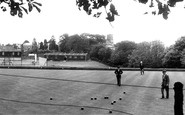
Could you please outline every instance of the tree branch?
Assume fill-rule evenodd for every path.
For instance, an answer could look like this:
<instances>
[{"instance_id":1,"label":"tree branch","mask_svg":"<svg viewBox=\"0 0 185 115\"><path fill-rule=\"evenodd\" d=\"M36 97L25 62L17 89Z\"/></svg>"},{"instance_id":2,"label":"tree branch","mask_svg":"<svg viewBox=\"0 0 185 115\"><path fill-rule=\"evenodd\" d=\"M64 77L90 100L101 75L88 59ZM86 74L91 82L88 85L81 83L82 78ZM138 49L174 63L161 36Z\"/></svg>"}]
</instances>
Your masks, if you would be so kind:
<instances>
[{"instance_id":1,"label":"tree branch","mask_svg":"<svg viewBox=\"0 0 185 115\"><path fill-rule=\"evenodd\" d=\"M4 0L3 2L7 4L9 4L11 3ZM1 1L1 3L2 3L2 2Z\"/></svg>"}]
</instances>

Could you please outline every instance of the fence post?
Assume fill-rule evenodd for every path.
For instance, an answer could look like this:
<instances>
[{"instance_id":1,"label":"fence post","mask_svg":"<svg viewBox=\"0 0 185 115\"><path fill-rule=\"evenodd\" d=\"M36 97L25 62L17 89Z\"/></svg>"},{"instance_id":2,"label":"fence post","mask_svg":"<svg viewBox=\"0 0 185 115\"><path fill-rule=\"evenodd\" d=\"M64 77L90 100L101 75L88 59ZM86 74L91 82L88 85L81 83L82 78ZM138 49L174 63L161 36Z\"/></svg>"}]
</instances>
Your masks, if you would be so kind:
<instances>
[{"instance_id":1,"label":"fence post","mask_svg":"<svg viewBox=\"0 0 185 115\"><path fill-rule=\"evenodd\" d=\"M174 94L175 92L174 97L174 115L183 115L183 84L180 82L175 82L174 86L173 90L174 88Z\"/></svg>"}]
</instances>

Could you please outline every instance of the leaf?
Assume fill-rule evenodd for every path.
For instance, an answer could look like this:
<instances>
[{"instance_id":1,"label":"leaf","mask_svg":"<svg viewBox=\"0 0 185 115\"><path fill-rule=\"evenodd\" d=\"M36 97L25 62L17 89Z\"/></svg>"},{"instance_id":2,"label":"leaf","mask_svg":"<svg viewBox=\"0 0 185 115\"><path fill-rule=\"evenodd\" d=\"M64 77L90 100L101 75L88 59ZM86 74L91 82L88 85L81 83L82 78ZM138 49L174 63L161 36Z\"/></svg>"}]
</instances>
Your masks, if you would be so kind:
<instances>
[{"instance_id":1,"label":"leaf","mask_svg":"<svg viewBox=\"0 0 185 115\"><path fill-rule=\"evenodd\" d=\"M164 7L165 11L170 12L170 10L168 6L169 5L164 5Z\"/></svg>"},{"instance_id":2,"label":"leaf","mask_svg":"<svg viewBox=\"0 0 185 115\"><path fill-rule=\"evenodd\" d=\"M115 21L114 20L114 14L111 14L110 11L107 15L106 19L110 21L109 22Z\"/></svg>"},{"instance_id":3,"label":"leaf","mask_svg":"<svg viewBox=\"0 0 185 115\"><path fill-rule=\"evenodd\" d=\"M33 2L34 4L38 4L36 5L42 6L42 4L37 2Z\"/></svg>"},{"instance_id":4,"label":"leaf","mask_svg":"<svg viewBox=\"0 0 185 115\"><path fill-rule=\"evenodd\" d=\"M140 0L138 1L144 4L145 4L149 1L147 0Z\"/></svg>"},{"instance_id":5,"label":"leaf","mask_svg":"<svg viewBox=\"0 0 185 115\"><path fill-rule=\"evenodd\" d=\"M98 9L98 2L97 4L94 0L92 3L93 3L93 7L92 8L94 9Z\"/></svg>"},{"instance_id":6,"label":"leaf","mask_svg":"<svg viewBox=\"0 0 185 115\"><path fill-rule=\"evenodd\" d=\"M148 12L143 13L146 14L148 14Z\"/></svg>"},{"instance_id":7,"label":"leaf","mask_svg":"<svg viewBox=\"0 0 185 115\"><path fill-rule=\"evenodd\" d=\"M155 15L156 15L156 11L153 11L152 14Z\"/></svg>"},{"instance_id":8,"label":"leaf","mask_svg":"<svg viewBox=\"0 0 185 115\"><path fill-rule=\"evenodd\" d=\"M28 15L28 10L25 8L21 6L21 7Z\"/></svg>"},{"instance_id":9,"label":"leaf","mask_svg":"<svg viewBox=\"0 0 185 115\"><path fill-rule=\"evenodd\" d=\"M31 3L28 3L29 11L30 13L32 11L33 7Z\"/></svg>"},{"instance_id":10,"label":"leaf","mask_svg":"<svg viewBox=\"0 0 185 115\"><path fill-rule=\"evenodd\" d=\"M112 12L112 14L117 15L119 15L116 9L115 8L115 7L112 3L110 6L110 12Z\"/></svg>"},{"instance_id":11,"label":"leaf","mask_svg":"<svg viewBox=\"0 0 185 115\"><path fill-rule=\"evenodd\" d=\"M158 4L158 10L159 8L158 14L162 14L164 11L163 7L161 3Z\"/></svg>"},{"instance_id":12,"label":"leaf","mask_svg":"<svg viewBox=\"0 0 185 115\"><path fill-rule=\"evenodd\" d=\"M39 13L41 12L40 8L39 8L34 4L33 3L33 7L35 7Z\"/></svg>"},{"instance_id":13,"label":"leaf","mask_svg":"<svg viewBox=\"0 0 185 115\"><path fill-rule=\"evenodd\" d=\"M99 6L97 7L107 6L109 2L108 0L98 0Z\"/></svg>"},{"instance_id":14,"label":"leaf","mask_svg":"<svg viewBox=\"0 0 185 115\"><path fill-rule=\"evenodd\" d=\"M164 14L163 12L163 17L166 21L168 18L168 14L170 14L166 12Z\"/></svg>"},{"instance_id":15,"label":"leaf","mask_svg":"<svg viewBox=\"0 0 185 115\"><path fill-rule=\"evenodd\" d=\"M149 5L150 8L154 7L154 5L153 0L151 0L150 7Z\"/></svg>"},{"instance_id":16,"label":"leaf","mask_svg":"<svg viewBox=\"0 0 185 115\"><path fill-rule=\"evenodd\" d=\"M15 16L14 12L11 10L10 13L12 16Z\"/></svg>"},{"instance_id":17,"label":"leaf","mask_svg":"<svg viewBox=\"0 0 185 115\"><path fill-rule=\"evenodd\" d=\"M87 0L83 1L85 0L76 0L76 5L79 7L81 7L85 4L83 3L88 1Z\"/></svg>"},{"instance_id":18,"label":"leaf","mask_svg":"<svg viewBox=\"0 0 185 115\"><path fill-rule=\"evenodd\" d=\"M23 15L24 14L20 11L22 10L19 10L18 15L21 19Z\"/></svg>"},{"instance_id":19,"label":"leaf","mask_svg":"<svg viewBox=\"0 0 185 115\"><path fill-rule=\"evenodd\" d=\"M100 16L102 12L98 12L97 15L98 18Z\"/></svg>"},{"instance_id":20,"label":"leaf","mask_svg":"<svg viewBox=\"0 0 185 115\"><path fill-rule=\"evenodd\" d=\"M94 17L99 18L102 12L97 12L99 13L94 14Z\"/></svg>"},{"instance_id":21,"label":"leaf","mask_svg":"<svg viewBox=\"0 0 185 115\"><path fill-rule=\"evenodd\" d=\"M7 11L5 7L3 10L4 12Z\"/></svg>"},{"instance_id":22,"label":"leaf","mask_svg":"<svg viewBox=\"0 0 185 115\"><path fill-rule=\"evenodd\" d=\"M88 15L89 9L89 7L92 5L87 1L83 1L83 7L84 11L86 11Z\"/></svg>"},{"instance_id":23,"label":"leaf","mask_svg":"<svg viewBox=\"0 0 185 115\"><path fill-rule=\"evenodd\" d=\"M170 11L169 7L167 6L169 5L164 5L164 6L160 3L158 4L158 8L159 10L158 15L161 14L162 14L164 19L168 19L168 15Z\"/></svg>"},{"instance_id":24,"label":"leaf","mask_svg":"<svg viewBox=\"0 0 185 115\"><path fill-rule=\"evenodd\" d=\"M87 13L89 15L91 15L92 11L92 9L89 9Z\"/></svg>"}]
</instances>

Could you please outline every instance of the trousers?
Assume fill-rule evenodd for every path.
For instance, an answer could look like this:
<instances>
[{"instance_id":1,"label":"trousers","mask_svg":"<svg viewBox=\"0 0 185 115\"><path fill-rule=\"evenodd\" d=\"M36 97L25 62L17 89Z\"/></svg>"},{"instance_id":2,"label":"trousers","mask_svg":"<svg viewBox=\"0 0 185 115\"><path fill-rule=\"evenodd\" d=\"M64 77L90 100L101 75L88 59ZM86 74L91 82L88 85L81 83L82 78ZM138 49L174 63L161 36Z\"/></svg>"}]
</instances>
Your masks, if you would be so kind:
<instances>
[{"instance_id":1,"label":"trousers","mask_svg":"<svg viewBox=\"0 0 185 115\"><path fill-rule=\"evenodd\" d=\"M166 92L166 98L169 98L169 86L163 86L163 84L161 88L162 98L164 98L164 89Z\"/></svg>"},{"instance_id":2,"label":"trousers","mask_svg":"<svg viewBox=\"0 0 185 115\"><path fill-rule=\"evenodd\" d=\"M121 75L117 75L116 78L117 76L117 85L120 86L121 86Z\"/></svg>"}]
</instances>

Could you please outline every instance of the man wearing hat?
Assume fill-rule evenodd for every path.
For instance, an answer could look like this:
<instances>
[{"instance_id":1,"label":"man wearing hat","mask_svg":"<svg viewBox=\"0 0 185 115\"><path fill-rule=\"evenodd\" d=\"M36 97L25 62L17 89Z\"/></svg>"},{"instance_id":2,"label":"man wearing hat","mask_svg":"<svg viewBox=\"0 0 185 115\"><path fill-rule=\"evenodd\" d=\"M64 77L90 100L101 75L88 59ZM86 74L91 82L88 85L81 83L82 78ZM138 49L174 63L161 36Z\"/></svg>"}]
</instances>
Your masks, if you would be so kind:
<instances>
[{"instance_id":1,"label":"man wearing hat","mask_svg":"<svg viewBox=\"0 0 185 115\"><path fill-rule=\"evenodd\" d=\"M123 72L120 68L119 66L118 66L114 73L116 74L117 81L117 85L120 86L121 86L121 75Z\"/></svg>"},{"instance_id":2,"label":"man wearing hat","mask_svg":"<svg viewBox=\"0 0 185 115\"><path fill-rule=\"evenodd\" d=\"M144 73L144 66L142 61L140 61L140 66L139 64L141 75L145 74Z\"/></svg>"},{"instance_id":3,"label":"man wearing hat","mask_svg":"<svg viewBox=\"0 0 185 115\"><path fill-rule=\"evenodd\" d=\"M161 72L163 73L162 78L162 83L161 87L162 99L164 98L164 88L166 91L166 97L168 100L169 96L169 84L170 80L168 75L166 73L166 69L165 69Z\"/></svg>"}]
</instances>

